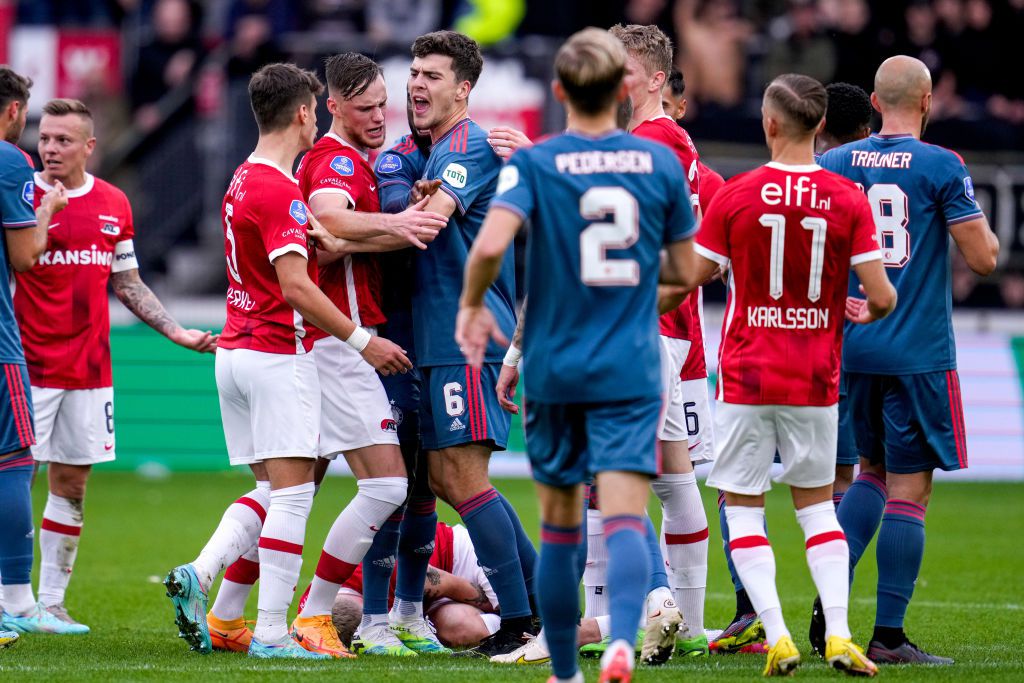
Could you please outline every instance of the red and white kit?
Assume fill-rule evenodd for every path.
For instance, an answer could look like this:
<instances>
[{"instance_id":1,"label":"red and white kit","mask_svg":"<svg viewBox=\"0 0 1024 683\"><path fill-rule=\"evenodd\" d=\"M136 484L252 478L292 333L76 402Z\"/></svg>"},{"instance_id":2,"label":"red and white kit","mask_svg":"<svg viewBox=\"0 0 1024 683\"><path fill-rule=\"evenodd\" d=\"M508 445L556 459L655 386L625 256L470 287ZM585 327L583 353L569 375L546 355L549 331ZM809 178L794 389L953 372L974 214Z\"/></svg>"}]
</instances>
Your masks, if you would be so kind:
<instances>
[{"instance_id":1,"label":"red and white kit","mask_svg":"<svg viewBox=\"0 0 1024 683\"><path fill-rule=\"evenodd\" d=\"M712 460L714 456L712 424L707 385L707 371L702 327L703 323L702 289L698 288L674 310L664 313L659 319L663 382L669 400L659 436L662 441L689 441L691 461L700 462ZM692 205L696 214L702 190L699 155L688 133L670 117L663 115L644 122L633 130L633 134L664 144L675 153L688 179Z\"/></svg>"},{"instance_id":2,"label":"red and white kit","mask_svg":"<svg viewBox=\"0 0 1024 683\"><path fill-rule=\"evenodd\" d=\"M723 324L717 391L716 431L718 438L717 458L707 483L729 492L754 495L770 489L769 470L777 446L784 468L779 482L806 488L826 485L833 480L836 448L838 387L845 306L850 265L881 258L871 211L866 198L853 183L816 165L793 166L771 163L728 181L704 217L695 248L701 255L722 265L731 264L726 316Z\"/></svg>"},{"instance_id":3,"label":"red and white kit","mask_svg":"<svg viewBox=\"0 0 1024 683\"><path fill-rule=\"evenodd\" d=\"M245 465L273 457L316 457L320 418L320 392L315 362L311 354L312 344L302 317L285 301L273 262L284 254L295 253L307 259L307 272L314 283L317 279L316 261L307 248L308 211L293 175L270 161L252 156L236 169L221 207L228 280L226 324L218 342L216 374L223 424L231 465Z\"/></svg>"},{"instance_id":4,"label":"red and white kit","mask_svg":"<svg viewBox=\"0 0 1024 683\"><path fill-rule=\"evenodd\" d=\"M67 192L68 204L50 224L46 250L31 271L16 274L14 306L22 337L31 382L37 439L32 456L38 461L51 461L76 465L88 465L115 459L109 313L107 287L111 273L138 268L133 245L134 227L128 198L115 186L86 173L84 185ZM51 187L38 172L35 176L35 206Z\"/></svg>"},{"instance_id":5,"label":"red and white kit","mask_svg":"<svg viewBox=\"0 0 1024 683\"><path fill-rule=\"evenodd\" d=\"M314 353L321 383L323 418L321 422L320 455L335 458L339 453L377 444L398 444L397 426L390 403L379 377L373 367L362 358L361 354L342 341L315 328L311 331L315 344ZM351 210L376 213L380 211L376 179L372 168L361 152L332 132L327 132L302 159L297 174L302 195L311 203L315 196L336 196ZM353 254L321 265L319 271L320 286L336 306L356 323L374 334L376 326L385 322L380 303L381 277L377 258L371 254Z\"/></svg>"}]
</instances>

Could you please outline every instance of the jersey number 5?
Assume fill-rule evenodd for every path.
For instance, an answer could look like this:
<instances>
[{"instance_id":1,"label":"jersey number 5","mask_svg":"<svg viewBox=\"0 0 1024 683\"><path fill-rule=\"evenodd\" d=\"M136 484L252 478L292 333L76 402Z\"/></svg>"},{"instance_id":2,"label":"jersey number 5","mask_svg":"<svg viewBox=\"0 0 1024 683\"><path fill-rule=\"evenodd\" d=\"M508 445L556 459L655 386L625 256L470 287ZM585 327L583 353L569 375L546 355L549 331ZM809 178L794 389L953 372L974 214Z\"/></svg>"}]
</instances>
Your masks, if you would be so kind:
<instances>
[{"instance_id":1,"label":"jersey number 5","mask_svg":"<svg viewBox=\"0 0 1024 683\"><path fill-rule=\"evenodd\" d=\"M770 280L769 294L772 298L778 300L783 296L783 273L786 219L782 214L762 214L759 220L760 224L772 229L769 276ZM805 217L800 222L801 227L812 232L811 243L811 260L807 296L810 301L815 302L820 298L827 224L824 219L817 217Z\"/></svg>"},{"instance_id":2,"label":"jersey number 5","mask_svg":"<svg viewBox=\"0 0 1024 683\"><path fill-rule=\"evenodd\" d=\"M230 247L226 257L228 270L231 277L239 284L243 284L238 270L235 237L232 228L231 223L233 216L233 205L227 202L224 207L225 213L224 219L225 223L225 235Z\"/></svg>"},{"instance_id":3,"label":"jersey number 5","mask_svg":"<svg viewBox=\"0 0 1024 683\"><path fill-rule=\"evenodd\" d=\"M637 200L623 187L594 187L587 190L580 198L580 214L584 219L597 221L610 214L613 222L593 222L580 233L581 278L584 284L591 286L636 286L639 281L639 263L629 258L611 259L606 256L607 249L626 249L637 241L639 234L639 213Z\"/></svg>"}]
</instances>

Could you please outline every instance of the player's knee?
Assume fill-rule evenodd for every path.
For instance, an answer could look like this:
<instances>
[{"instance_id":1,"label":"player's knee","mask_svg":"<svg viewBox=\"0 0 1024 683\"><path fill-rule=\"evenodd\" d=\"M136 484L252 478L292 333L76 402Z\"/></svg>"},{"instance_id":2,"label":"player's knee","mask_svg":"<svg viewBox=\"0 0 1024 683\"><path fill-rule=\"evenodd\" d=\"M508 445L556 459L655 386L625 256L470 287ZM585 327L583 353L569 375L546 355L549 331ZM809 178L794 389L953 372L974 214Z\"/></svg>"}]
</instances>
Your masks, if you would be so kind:
<instances>
[{"instance_id":1,"label":"player's knee","mask_svg":"<svg viewBox=\"0 0 1024 683\"><path fill-rule=\"evenodd\" d=\"M439 636L452 647L470 647L476 645L489 635L487 627L479 616L450 620L444 624L443 629L439 628Z\"/></svg>"},{"instance_id":2,"label":"player's knee","mask_svg":"<svg viewBox=\"0 0 1024 683\"><path fill-rule=\"evenodd\" d=\"M51 464L49 475L49 488L52 493L61 497L76 500L84 500L88 475L88 471L81 468L70 468L58 467Z\"/></svg>"},{"instance_id":3,"label":"player's knee","mask_svg":"<svg viewBox=\"0 0 1024 683\"><path fill-rule=\"evenodd\" d=\"M379 477L363 479L357 482L358 490L358 495L367 497L385 503L392 504L396 508L406 501L409 480L405 477Z\"/></svg>"}]
</instances>

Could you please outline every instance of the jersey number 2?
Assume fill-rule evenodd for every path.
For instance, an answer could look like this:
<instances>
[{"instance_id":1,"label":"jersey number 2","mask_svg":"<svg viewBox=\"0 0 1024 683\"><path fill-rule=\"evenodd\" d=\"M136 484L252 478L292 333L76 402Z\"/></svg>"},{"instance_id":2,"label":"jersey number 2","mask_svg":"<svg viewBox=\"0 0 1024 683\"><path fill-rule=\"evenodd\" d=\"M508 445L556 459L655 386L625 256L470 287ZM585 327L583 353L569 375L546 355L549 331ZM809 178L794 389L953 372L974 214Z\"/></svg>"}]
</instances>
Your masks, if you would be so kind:
<instances>
[{"instance_id":1,"label":"jersey number 2","mask_svg":"<svg viewBox=\"0 0 1024 683\"><path fill-rule=\"evenodd\" d=\"M625 249L634 244L639 237L639 213L637 200L623 187L594 187L587 190L580 198L580 214L584 219L597 221L610 214L613 222L592 222L580 235L581 277L584 284L591 286L636 286L639 281L639 263L629 258L609 259L605 253L610 249Z\"/></svg>"}]
</instances>

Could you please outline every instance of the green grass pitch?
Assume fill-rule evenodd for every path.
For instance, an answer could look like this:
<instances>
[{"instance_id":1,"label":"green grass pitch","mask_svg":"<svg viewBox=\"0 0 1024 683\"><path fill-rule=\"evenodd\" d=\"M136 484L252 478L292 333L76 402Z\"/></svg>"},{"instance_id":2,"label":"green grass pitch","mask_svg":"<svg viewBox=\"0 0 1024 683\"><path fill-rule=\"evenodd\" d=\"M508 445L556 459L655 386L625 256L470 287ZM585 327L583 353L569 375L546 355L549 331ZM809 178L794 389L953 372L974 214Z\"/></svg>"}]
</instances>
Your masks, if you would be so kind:
<instances>
[{"instance_id":1,"label":"green grass pitch","mask_svg":"<svg viewBox=\"0 0 1024 683\"><path fill-rule=\"evenodd\" d=\"M71 613L93 628L92 634L82 637L25 636L16 646L0 652L0 681L239 681L316 679L456 683L487 680L546 681L548 667L497 667L489 664L428 658L399 662L365 657L351 661L300 664L257 662L236 654L192 654L176 635L171 609L159 582L171 566L192 559L210 534L226 504L249 488L247 478L232 473L178 474L164 480L145 480L133 474L99 472L90 483L83 540L67 602ZM883 668L881 678L907 680L1024 680L1024 581L1021 533L1024 528L1024 488L1020 484L937 484L928 518L928 542L924 565L908 617L910 637L927 649L956 658L957 666L947 669ZM836 680L841 676L810 655L805 633L813 589L804 559L802 538L785 492L779 488L769 496L769 527L778 562L778 583L788 623L805 657L798 678ZM737 655L697 662L675 660L658 669L639 669L637 681L752 680L760 675L763 656ZM706 626L720 628L727 623L734 609L732 590L722 557L713 491L703 490L712 530ZM354 492L353 480L330 478L317 496L308 532L301 588L312 572L321 543L334 516ZM860 643L869 636L874 610L874 551L871 547L857 576L851 604L851 625ZM529 481L507 480L497 484L519 509L528 530L537 530L536 502ZM44 477L39 477L34 490L38 521L45 495ZM588 680L596 680L596 667L589 661L582 665ZM441 505L442 518L454 522L454 513ZM255 591L247 613L255 616Z\"/></svg>"}]
</instances>

